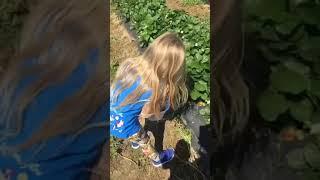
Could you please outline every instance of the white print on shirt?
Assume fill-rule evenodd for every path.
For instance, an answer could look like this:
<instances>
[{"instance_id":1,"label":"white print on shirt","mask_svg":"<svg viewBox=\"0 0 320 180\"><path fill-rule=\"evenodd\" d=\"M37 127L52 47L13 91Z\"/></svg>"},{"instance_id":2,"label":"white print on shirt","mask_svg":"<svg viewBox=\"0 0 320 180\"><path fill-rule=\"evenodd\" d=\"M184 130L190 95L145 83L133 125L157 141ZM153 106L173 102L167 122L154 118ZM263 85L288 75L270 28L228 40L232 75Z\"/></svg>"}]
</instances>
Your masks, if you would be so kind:
<instances>
[{"instance_id":1,"label":"white print on shirt","mask_svg":"<svg viewBox=\"0 0 320 180\"><path fill-rule=\"evenodd\" d=\"M124 121L122 120L118 123L117 124L118 129L119 128L123 126L124 125Z\"/></svg>"},{"instance_id":2,"label":"white print on shirt","mask_svg":"<svg viewBox=\"0 0 320 180\"><path fill-rule=\"evenodd\" d=\"M117 113L117 115L111 115L110 118L110 122L111 122L115 121L114 126L113 124L112 130L115 130L120 132L121 134L122 130L121 128L124 124L124 121L122 120L123 116L123 114L121 113Z\"/></svg>"}]
</instances>

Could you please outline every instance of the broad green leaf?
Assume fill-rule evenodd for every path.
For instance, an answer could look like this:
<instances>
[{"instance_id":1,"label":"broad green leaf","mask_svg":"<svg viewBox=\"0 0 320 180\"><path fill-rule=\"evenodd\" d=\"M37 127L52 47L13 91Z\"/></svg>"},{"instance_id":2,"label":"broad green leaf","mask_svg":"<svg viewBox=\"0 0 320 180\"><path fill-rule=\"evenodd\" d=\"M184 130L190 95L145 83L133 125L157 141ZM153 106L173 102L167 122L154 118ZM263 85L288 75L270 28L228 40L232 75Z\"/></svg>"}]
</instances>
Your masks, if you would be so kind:
<instances>
[{"instance_id":1,"label":"broad green leaf","mask_svg":"<svg viewBox=\"0 0 320 180\"><path fill-rule=\"evenodd\" d=\"M210 74L206 73L207 74L203 74L203 76L202 76L204 81L208 82L209 84L210 82ZM210 85L208 85L207 87L209 90L210 86Z\"/></svg>"},{"instance_id":2,"label":"broad green leaf","mask_svg":"<svg viewBox=\"0 0 320 180\"><path fill-rule=\"evenodd\" d=\"M311 120L313 123L320 123L320 110L313 112Z\"/></svg>"},{"instance_id":3,"label":"broad green leaf","mask_svg":"<svg viewBox=\"0 0 320 180\"><path fill-rule=\"evenodd\" d=\"M197 100L201 95L197 90L193 90L190 95L193 100Z\"/></svg>"},{"instance_id":4,"label":"broad green leaf","mask_svg":"<svg viewBox=\"0 0 320 180\"><path fill-rule=\"evenodd\" d=\"M207 86L207 82L203 81L204 80L199 80L198 83L203 85Z\"/></svg>"},{"instance_id":5,"label":"broad green leaf","mask_svg":"<svg viewBox=\"0 0 320 180\"><path fill-rule=\"evenodd\" d=\"M194 61L194 59L190 58L190 65L188 65L192 68L195 68L196 69L200 68L200 64L199 66L198 62Z\"/></svg>"},{"instance_id":6,"label":"broad green leaf","mask_svg":"<svg viewBox=\"0 0 320 180\"><path fill-rule=\"evenodd\" d=\"M264 18L279 19L286 8L286 2L283 0L246 0L245 2L246 6L246 10L251 14L259 16Z\"/></svg>"},{"instance_id":7,"label":"broad green leaf","mask_svg":"<svg viewBox=\"0 0 320 180\"><path fill-rule=\"evenodd\" d=\"M203 56L202 62L206 64L207 64L208 67L210 65L206 63L210 62L209 61L209 56Z\"/></svg>"},{"instance_id":8,"label":"broad green leaf","mask_svg":"<svg viewBox=\"0 0 320 180\"><path fill-rule=\"evenodd\" d=\"M202 57L198 52L196 55L196 58L198 61L202 59Z\"/></svg>"},{"instance_id":9,"label":"broad green leaf","mask_svg":"<svg viewBox=\"0 0 320 180\"><path fill-rule=\"evenodd\" d=\"M269 26L267 26L267 28L266 26L262 32L261 30L261 37L266 40L275 41L279 41L279 38L274 28Z\"/></svg>"},{"instance_id":10,"label":"broad green leaf","mask_svg":"<svg viewBox=\"0 0 320 180\"><path fill-rule=\"evenodd\" d=\"M258 101L258 108L261 115L265 120L270 121L275 121L279 115L285 112L288 108L288 104L284 96L283 96L279 94L267 91L261 95L261 96Z\"/></svg>"},{"instance_id":11,"label":"broad green leaf","mask_svg":"<svg viewBox=\"0 0 320 180\"><path fill-rule=\"evenodd\" d=\"M295 6L297 6L303 3L308 2L308 0L290 0L290 4L291 3Z\"/></svg>"},{"instance_id":12,"label":"broad green leaf","mask_svg":"<svg viewBox=\"0 0 320 180\"><path fill-rule=\"evenodd\" d=\"M320 134L320 123L314 123L316 124L312 124L311 127L310 133L313 134Z\"/></svg>"},{"instance_id":13,"label":"broad green leaf","mask_svg":"<svg viewBox=\"0 0 320 180\"><path fill-rule=\"evenodd\" d=\"M320 97L320 80L312 79L311 82L311 88L310 89L311 93L319 97Z\"/></svg>"},{"instance_id":14,"label":"broad green leaf","mask_svg":"<svg viewBox=\"0 0 320 180\"><path fill-rule=\"evenodd\" d=\"M280 68L277 70L272 72L270 79L272 87L273 87L280 91L294 94L298 94L305 90L309 89L310 83L310 81L306 76L302 75L301 74L294 71L290 70L286 68Z\"/></svg>"},{"instance_id":15,"label":"broad green leaf","mask_svg":"<svg viewBox=\"0 0 320 180\"><path fill-rule=\"evenodd\" d=\"M318 60L320 56L320 45L319 47L320 40L320 36L316 37L311 37L303 39L299 44L299 52L300 54L305 60L314 61Z\"/></svg>"},{"instance_id":16,"label":"broad green leaf","mask_svg":"<svg viewBox=\"0 0 320 180\"><path fill-rule=\"evenodd\" d=\"M258 47L262 54L264 58L267 58L265 59L271 62L278 62L282 60L280 57L275 55L269 47L262 45Z\"/></svg>"},{"instance_id":17,"label":"broad green leaf","mask_svg":"<svg viewBox=\"0 0 320 180\"><path fill-rule=\"evenodd\" d=\"M282 51L287 51L292 44L293 43L288 42L284 42L280 41L282 42L270 43L270 46L269 44L270 49L277 51L277 52Z\"/></svg>"},{"instance_id":18,"label":"broad green leaf","mask_svg":"<svg viewBox=\"0 0 320 180\"><path fill-rule=\"evenodd\" d=\"M246 32L253 33L254 33L258 32L261 28L261 23L258 22L260 21L245 21Z\"/></svg>"},{"instance_id":19,"label":"broad green leaf","mask_svg":"<svg viewBox=\"0 0 320 180\"><path fill-rule=\"evenodd\" d=\"M311 102L307 99L305 99L300 102L296 103L290 103L290 112L293 117L298 121L302 122L306 122L311 121L312 111L313 113L313 108Z\"/></svg>"},{"instance_id":20,"label":"broad green leaf","mask_svg":"<svg viewBox=\"0 0 320 180\"><path fill-rule=\"evenodd\" d=\"M319 62L315 62L312 67L312 71L318 75L319 78L320 76L320 60Z\"/></svg>"},{"instance_id":21,"label":"broad green leaf","mask_svg":"<svg viewBox=\"0 0 320 180\"><path fill-rule=\"evenodd\" d=\"M319 6L307 7L301 7L297 8L298 15L302 21L303 20L305 23L317 25L319 26L320 18L320 6L318 5Z\"/></svg>"},{"instance_id":22,"label":"broad green leaf","mask_svg":"<svg viewBox=\"0 0 320 180\"><path fill-rule=\"evenodd\" d=\"M304 75L305 75L309 74L310 70L311 69L307 66L299 62L295 61L286 61L284 64L288 69L301 74Z\"/></svg>"},{"instance_id":23,"label":"broad green leaf","mask_svg":"<svg viewBox=\"0 0 320 180\"><path fill-rule=\"evenodd\" d=\"M303 171L303 176L305 180L319 180L320 174L315 171L313 171L310 167L310 169Z\"/></svg>"},{"instance_id":24,"label":"broad green leaf","mask_svg":"<svg viewBox=\"0 0 320 180\"><path fill-rule=\"evenodd\" d=\"M280 23L280 24L276 26L276 29L279 33L287 35L291 33L294 29L296 26L297 28L298 22L293 20L292 21L288 21L283 23Z\"/></svg>"},{"instance_id":25,"label":"broad green leaf","mask_svg":"<svg viewBox=\"0 0 320 180\"><path fill-rule=\"evenodd\" d=\"M197 89L199 91L205 91L207 88L206 84L203 84L199 82L196 82L195 85L195 89Z\"/></svg>"},{"instance_id":26,"label":"broad green leaf","mask_svg":"<svg viewBox=\"0 0 320 180\"><path fill-rule=\"evenodd\" d=\"M291 151L287 154L287 160L289 167L296 169L304 169L308 168L308 166L304 159L304 149L302 148L298 148L300 149L295 149Z\"/></svg>"},{"instance_id":27,"label":"broad green leaf","mask_svg":"<svg viewBox=\"0 0 320 180\"><path fill-rule=\"evenodd\" d=\"M311 166L311 167L315 169L320 170L320 151L319 147L318 147L314 144L312 143L307 144L304 148L304 156L306 160Z\"/></svg>"},{"instance_id":28,"label":"broad green leaf","mask_svg":"<svg viewBox=\"0 0 320 180\"><path fill-rule=\"evenodd\" d=\"M313 134L319 134L320 136L320 111L317 111L312 114L311 123L312 121L310 133Z\"/></svg>"},{"instance_id":29,"label":"broad green leaf","mask_svg":"<svg viewBox=\"0 0 320 180\"><path fill-rule=\"evenodd\" d=\"M314 54L303 51L301 51L300 49L299 54L304 60L308 61L313 62L317 60L317 56L314 55Z\"/></svg>"},{"instance_id":30,"label":"broad green leaf","mask_svg":"<svg viewBox=\"0 0 320 180\"><path fill-rule=\"evenodd\" d=\"M306 31L305 30L303 25L302 27L301 27L290 37L289 38L290 41L294 41L295 42L301 40L301 39L306 37L307 35Z\"/></svg>"},{"instance_id":31,"label":"broad green leaf","mask_svg":"<svg viewBox=\"0 0 320 180\"><path fill-rule=\"evenodd\" d=\"M203 93L202 92L201 97L203 100L208 100L209 98L207 93Z\"/></svg>"},{"instance_id":32,"label":"broad green leaf","mask_svg":"<svg viewBox=\"0 0 320 180\"><path fill-rule=\"evenodd\" d=\"M314 141L316 145L320 147L320 135L315 135L314 137Z\"/></svg>"}]
</instances>

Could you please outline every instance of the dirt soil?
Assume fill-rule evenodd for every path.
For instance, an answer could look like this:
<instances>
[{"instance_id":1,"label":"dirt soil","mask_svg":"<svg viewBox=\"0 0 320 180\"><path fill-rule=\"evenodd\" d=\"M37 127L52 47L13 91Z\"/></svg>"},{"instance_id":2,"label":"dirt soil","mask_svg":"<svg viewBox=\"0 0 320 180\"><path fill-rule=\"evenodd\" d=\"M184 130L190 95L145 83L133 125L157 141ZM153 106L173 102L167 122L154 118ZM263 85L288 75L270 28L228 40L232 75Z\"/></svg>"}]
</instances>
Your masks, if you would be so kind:
<instances>
[{"instance_id":1,"label":"dirt soil","mask_svg":"<svg viewBox=\"0 0 320 180\"><path fill-rule=\"evenodd\" d=\"M194 153L190 150L190 146L181 136L178 130L182 125L175 120L171 121L167 121L162 123L157 123L152 126L147 125L146 128L147 130L151 130L156 137L156 142L159 138L162 144L160 149L165 149L171 147L175 148L176 156L174 160L161 168L156 168L152 166L150 161L143 154L138 148L138 150L132 149L130 143L126 141L120 142L121 143L118 147L117 154L113 156L111 154L111 159L110 172L111 180L124 180L128 179L133 180L147 180L152 179L156 180L175 179L188 179L192 180L203 179L195 164L195 160ZM162 124L164 126L163 139L155 135L161 135L161 132L157 132L157 129L161 129ZM155 144L159 144L159 141L155 143Z\"/></svg>"},{"instance_id":2,"label":"dirt soil","mask_svg":"<svg viewBox=\"0 0 320 180\"><path fill-rule=\"evenodd\" d=\"M118 64L120 63L127 58L132 57L138 56L139 52L136 44L137 44L136 40L127 30L121 20L114 12L115 11L113 8L112 12L113 11L110 16L110 62L114 64Z\"/></svg>"},{"instance_id":3,"label":"dirt soil","mask_svg":"<svg viewBox=\"0 0 320 180\"><path fill-rule=\"evenodd\" d=\"M117 141L118 145L115 153L110 155L111 156L110 165L110 180L147 180L151 179L155 180L176 179L192 180L203 179L201 174L197 169L195 164L196 154L190 149L190 145L183 139L180 129L184 127L177 119L158 123L149 123L145 124L146 129L152 131L156 139L156 150L165 149L169 147L175 148L176 154L175 159L162 168L157 168L153 167L149 160L143 155L140 149L132 149L129 142L123 141ZM119 17L115 14L114 9L111 9L111 17L110 15L111 25L110 37L111 43L111 63L115 63L117 64L130 57L133 57L139 54L136 40L128 32L121 21Z\"/></svg>"},{"instance_id":4,"label":"dirt soil","mask_svg":"<svg viewBox=\"0 0 320 180\"><path fill-rule=\"evenodd\" d=\"M210 8L209 4L205 4L191 5L187 5L183 4L182 0L167 0L166 3L168 8L177 10L181 10L185 11L189 15L198 17L202 19L203 18L209 18L210 16Z\"/></svg>"}]
</instances>

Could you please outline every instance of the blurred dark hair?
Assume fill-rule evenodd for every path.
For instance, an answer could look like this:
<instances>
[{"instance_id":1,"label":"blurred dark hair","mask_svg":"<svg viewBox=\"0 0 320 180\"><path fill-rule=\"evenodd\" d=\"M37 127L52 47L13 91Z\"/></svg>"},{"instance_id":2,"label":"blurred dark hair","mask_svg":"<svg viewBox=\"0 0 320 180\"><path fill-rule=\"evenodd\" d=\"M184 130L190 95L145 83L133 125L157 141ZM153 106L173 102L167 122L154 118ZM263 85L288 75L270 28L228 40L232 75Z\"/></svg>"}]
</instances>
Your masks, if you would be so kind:
<instances>
[{"instance_id":1,"label":"blurred dark hair","mask_svg":"<svg viewBox=\"0 0 320 180\"><path fill-rule=\"evenodd\" d=\"M213 1L213 17L212 22L213 25L211 29L212 37L213 60L211 64L211 68L213 71L213 78L211 78L211 84L213 84L213 97L214 103L212 113L215 120L213 121L217 136L221 143L227 137L232 139L240 132L241 132L247 123L249 116L249 90L241 74L240 70L243 58L244 46L244 38L242 26L242 15L241 10L242 0L226 0L222 1Z\"/></svg>"},{"instance_id":2,"label":"blurred dark hair","mask_svg":"<svg viewBox=\"0 0 320 180\"><path fill-rule=\"evenodd\" d=\"M78 90L74 95L67 98L52 111L44 122L36 132L24 143L19 146L19 148L25 148L58 135L72 133L79 131L84 127L92 116L106 101L106 92L108 92L106 83L107 69L106 59L104 59L104 36L105 38L104 9L105 5L103 0L45 0L41 1L37 1L37 6L32 7L22 30L20 46L15 55L9 60L9 64L0 81L0 112L1 116L0 124L5 128L0 130L1 137L13 137L19 134L23 125L23 112L35 98L35 97L48 88L63 82L89 55L89 51L95 48L99 48L99 58L98 62L88 76L88 79L82 89ZM21 80L28 75L35 75L38 79L24 88L19 98L14 99L14 95ZM26 66L26 64L31 63L32 58L37 58L37 62L32 64L32 66Z\"/></svg>"}]
</instances>

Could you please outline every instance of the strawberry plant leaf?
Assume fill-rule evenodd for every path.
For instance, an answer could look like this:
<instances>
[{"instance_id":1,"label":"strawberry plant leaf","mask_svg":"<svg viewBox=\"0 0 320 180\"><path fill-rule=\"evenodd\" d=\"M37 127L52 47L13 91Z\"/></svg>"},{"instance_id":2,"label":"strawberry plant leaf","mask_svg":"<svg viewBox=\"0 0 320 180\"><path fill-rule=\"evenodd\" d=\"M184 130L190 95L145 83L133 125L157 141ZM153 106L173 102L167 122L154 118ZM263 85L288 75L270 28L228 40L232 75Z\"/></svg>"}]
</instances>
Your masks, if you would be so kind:
<instances>
[{"instance_id":1,"label":"strawberry plant leaf","mask_svg":"<svg viewBox=\"0 0 320 180\"><path fill-rule=\"evenodd\" d=\"M290 70L286 68L280 68L273 71L270 77L272 87L273 87L278 90L284 92L295 94L301 93L303 91L309 89L310 83L310 81L306 76L302 75L301 74L294 71Z\"/></svg>"},{"instance_id":2,"label":"strawberry plant leaf","mask_svg":"<svg viewBox=\"0 0 320 180\"><path fill-rule=\"evenodd\" d=\"M285 112L288 108L288 104L286 100L282 95L273 92L265 91L258 101L258 108L261 115L265 120L270 121L275 121L279 115Z\"/></svg>"}]
</instances>

